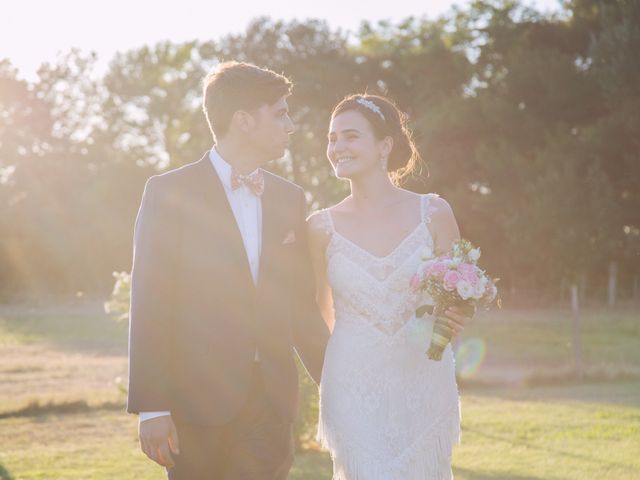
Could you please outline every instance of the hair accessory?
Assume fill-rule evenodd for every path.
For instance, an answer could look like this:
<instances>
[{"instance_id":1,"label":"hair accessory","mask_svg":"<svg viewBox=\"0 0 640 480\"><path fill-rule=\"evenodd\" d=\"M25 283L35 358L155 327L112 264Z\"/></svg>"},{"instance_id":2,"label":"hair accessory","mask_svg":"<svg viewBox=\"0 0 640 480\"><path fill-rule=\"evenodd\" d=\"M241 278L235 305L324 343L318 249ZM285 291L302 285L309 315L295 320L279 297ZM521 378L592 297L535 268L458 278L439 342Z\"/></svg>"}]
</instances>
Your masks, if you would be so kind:
<instances>
[{"instance_id":1,"label":"hair accessory","mask_svg":"<svg viewBox=\"0 0 640 480\"><path fill-rule=\"evenodd\" d=\"M377 114L384 121L386 120L381 110L378 105L376 105L373 101L362 98L357 98L356 102Z\"/></svg>"}]
</instances>

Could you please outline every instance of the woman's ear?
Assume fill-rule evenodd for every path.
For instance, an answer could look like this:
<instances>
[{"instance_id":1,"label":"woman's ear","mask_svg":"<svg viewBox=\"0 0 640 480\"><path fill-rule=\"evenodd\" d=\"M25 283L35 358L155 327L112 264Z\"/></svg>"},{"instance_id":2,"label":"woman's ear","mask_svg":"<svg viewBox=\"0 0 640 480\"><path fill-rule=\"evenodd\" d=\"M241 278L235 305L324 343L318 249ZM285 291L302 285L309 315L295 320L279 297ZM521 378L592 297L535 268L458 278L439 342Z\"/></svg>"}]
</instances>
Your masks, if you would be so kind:
<instances>
[{"instance_id":1,"label":"woman's ear","mask_svg":"<svg viewBox=\"0 0 640 480\"><path fill-rule=\"evenodd\" d=\"M393 138L390 136L388 136L381 140L380 145L380 152L382 157L387 158L388 158L392 150L394 142Z\"/></svg>"}]
</instances>

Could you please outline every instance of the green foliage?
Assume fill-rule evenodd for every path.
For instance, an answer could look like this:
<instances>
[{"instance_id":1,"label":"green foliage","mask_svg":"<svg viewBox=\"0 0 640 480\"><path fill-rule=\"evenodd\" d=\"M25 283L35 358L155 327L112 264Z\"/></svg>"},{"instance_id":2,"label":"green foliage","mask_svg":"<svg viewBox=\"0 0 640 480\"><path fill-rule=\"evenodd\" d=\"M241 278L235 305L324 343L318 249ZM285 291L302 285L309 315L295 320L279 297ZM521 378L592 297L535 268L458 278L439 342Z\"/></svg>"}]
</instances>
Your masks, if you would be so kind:
<instances>
[{"instance_id":1,"label":"green foliage","mask_svg":"<svg viewBox=\"0 0 640 480\"><path fill-rule=\"evenodd\" d=\"M114 286L109 300L104 304L104 311L118 321L129 320L129 312L131 285L131 275L127 272L113 272L113 276L115 280Z\"/></svg>"},{"instance_id":2,"label":"green foliage","mask_svg":"<svg viewBox=\"0 0 640 480\"><path fill-rule=\"evenodd\" d=\"M290 112L297 127L288 157L268 167L305 187L312 209L335 203L347 193L347 183L336 181L325 157L327 127L332 106L349 92L366 91L391 95L410 116L414 135L426 164L419 176L408 181L407 189L439 192L453 207L463 235L482 247L487 269L501 277L502 290L547 299L559 297L561 282L588 281L590 297L604 297L605 282L602 273L610 260L619 261L622 296L630 296L633 279L640 273L640 63L640 7L632 0L571 0L557 14L545 15L514 0L475 1L436 20L414 17L398 22L363 23L355 33L332 30L325 21L282 21L258 17L241 33L203 42L161 43L117 54L104 75L95 74L95 57L73 50L54 63L41 66L38 80L25 82L7 60L0 61L0 219L0 292L9 295L24 291L66 294L83 291L107 294L111 286L111 271L129 269L133 224L144 181L150 174L197 160L210 147L211 137L200 108L202 79L212 66L227 59L247 60L289 75L295 83Z\"/></svg>"},{"instance_id":3,"label":"green foliage","mask_svg":"<svg viewBox=\"0 0 640 480\"><path fill-rule=\"evenodd\" d=\"M297 419L294 424L294 429L296 446L296 450L299 451L317 447L315 439L319 412L319 400L318 387L307 373L301 363L297 360L300 400L300 407Z\"/></svg>"}]
</instances>

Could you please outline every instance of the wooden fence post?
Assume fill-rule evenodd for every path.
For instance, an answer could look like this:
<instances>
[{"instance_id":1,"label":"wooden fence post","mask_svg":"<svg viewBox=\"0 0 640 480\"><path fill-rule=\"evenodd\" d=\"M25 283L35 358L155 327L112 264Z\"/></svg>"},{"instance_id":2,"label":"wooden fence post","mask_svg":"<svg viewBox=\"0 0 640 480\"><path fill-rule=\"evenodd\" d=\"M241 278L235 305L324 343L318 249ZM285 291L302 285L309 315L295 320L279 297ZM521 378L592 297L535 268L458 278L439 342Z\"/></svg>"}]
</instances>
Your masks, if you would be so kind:
<instances>
[{"instance_id":1,"label":"wooden fence post","mask_svg":"<svg viewBox=\"0 0 640 480\"><path fill-rule=\"evenodd\" d=\"M584 376L582 357L581 338L581 331L579 305L578 286L574 284L571 288L572 323L572 330L574 357L574 363L576 375L578 380L582 380Z\"/></svg>"},{"instance_id":2,"label":"wooden fence post","mask_svg":"<svg viewBox=\"0 0 640 480\"><path fill-rule=\"evenodd\" d=\"M617 273L618 267L616 262L612 261L609 265L609 270L608 293L608 305L610 308L615 306L616 297L616 293Z\"/></svg>"}]
</instances>

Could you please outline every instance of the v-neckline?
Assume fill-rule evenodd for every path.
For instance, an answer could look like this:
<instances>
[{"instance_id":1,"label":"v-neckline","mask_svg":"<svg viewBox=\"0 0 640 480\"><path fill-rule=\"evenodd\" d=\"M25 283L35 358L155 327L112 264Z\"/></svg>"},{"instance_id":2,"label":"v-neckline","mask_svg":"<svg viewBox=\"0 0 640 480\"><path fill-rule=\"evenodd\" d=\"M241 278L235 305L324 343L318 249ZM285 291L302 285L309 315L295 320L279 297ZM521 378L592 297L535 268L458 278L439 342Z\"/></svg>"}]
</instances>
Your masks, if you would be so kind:
<instances>
[{"instance_id":1,"label":"v-neckline","mask_svg":"<svg viewBox=\"0 0 640 480\"><path fill-rule=\"evenodd\" d=\"M407 242L418 230L422 225L425 225L424 221L420 221L409 233L402 238L399 242L388 254L380 256L373 253L359 245L358 244L342 234L335 228L335 223L331 217L331 220L334 226L333 229L333 233L350 244L363 252L370 257L374 259L379 261L383 261L388 259L394 255ZM331 212L329 210L328 213L331 216Z\"/></svg>"}]
</instances>

